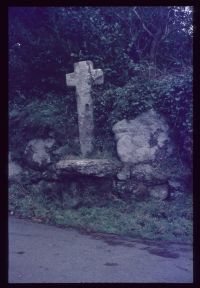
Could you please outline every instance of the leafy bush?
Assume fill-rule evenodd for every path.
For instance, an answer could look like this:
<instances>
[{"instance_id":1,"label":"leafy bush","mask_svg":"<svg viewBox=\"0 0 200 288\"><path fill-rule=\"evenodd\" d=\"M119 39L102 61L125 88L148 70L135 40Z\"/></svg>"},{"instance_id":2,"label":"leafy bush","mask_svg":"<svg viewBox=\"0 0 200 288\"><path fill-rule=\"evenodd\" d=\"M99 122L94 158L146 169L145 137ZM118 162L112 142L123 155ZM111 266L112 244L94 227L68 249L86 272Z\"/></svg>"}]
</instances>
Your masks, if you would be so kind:
<instances>
[{"instance_id":1,"label":"leafy bush","mask_svg":"<svg viewBox=\"0 0 200 288\"><path fill-rule=\"evenodd\" d=\"M132 78L124 87L118 87L112 86L108 89L102 92L96 89L93 93L96 134L97 140L103 137L107 138L112 137L112 127L116 122L125 118L128 119L134 119L135 117L153 107L155 110L164 115L171 129L172 134L180 148L180 153L183 158L191 161L192 155L192 75L190 69L187 73L181 74L167 74L161 77L144 81L138 78Z\"/></svg>"},{"instance_id":2,"label":"leafy bush","mask_svg":"<svg viewBox=\"0 0 200 288\"><path fill-rule=\"evenodd\" d=\"M25 105L21 104L10 105L9 121L10 149L18 154L18 159L22 156L26 145L28 141L34 138L45 138L52 137L56 139L58 146L69 144L69 146L73 146L75 140L78 136L78 127L77 118L76 105L74 97L69 96L64 99L54 94L49 94L51 95L46 95L46 99L40 101L39 99L35 99ZM70 109L66 109L66 103L69 99Z\"/></svg>"},{"instance_id":3,"label":"leafy bush","mask_svg":"<svg viewBox=\"0 0 200 288\"><path fill-rule=\"evenodd\" d=\"M156 81L155 84L158 88L155 90L158 94L160 96L156 98L155 105L156 109L166 116L166 118L171 128L179 148L180 148L180 153L183 158L191 162L192 158L192 134L193 130L192 126L193 120L193 112L192 89L192 74L190 69L187 73L175 75L169 75L161 80L163 81Z\"/></svg>"}]
</instances>

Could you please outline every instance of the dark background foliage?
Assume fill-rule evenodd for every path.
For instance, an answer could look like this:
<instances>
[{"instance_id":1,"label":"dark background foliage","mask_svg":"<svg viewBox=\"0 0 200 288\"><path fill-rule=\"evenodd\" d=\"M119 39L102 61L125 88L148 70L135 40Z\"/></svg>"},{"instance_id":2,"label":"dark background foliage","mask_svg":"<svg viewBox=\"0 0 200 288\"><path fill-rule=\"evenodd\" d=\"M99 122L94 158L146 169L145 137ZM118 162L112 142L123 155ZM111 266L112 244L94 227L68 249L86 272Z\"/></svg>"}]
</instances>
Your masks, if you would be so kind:
<instances>
[{"instance_id":1,"label":"dark background foliage","mask_svg":"<svg viewBox=\"0 0 200 288\"><path fill-rule=\"evenodd\" d=\"M180 156L187 160L191 160L192 152L192 11L190 7L179 6L143 7L21 7L13 7L9 9L9 113L10 149L16 153L16 157L20 158L29 139L40 137L55 136L58 146L68 143L71 148L77 140L78 134L75 89L66 87L65 74L73 72L73 63L84 60L90 60L94 62L94 67L103 69L105 78L104 85L94 88L93 92L95 124L95 144L97 150L114 150L112 125L123 118L131 119L152 107L165 116L171 128L172 133L180 147ZM78 147L74 152L72 147L69 153L79 153Z\"/></svg>"}]
</instances>

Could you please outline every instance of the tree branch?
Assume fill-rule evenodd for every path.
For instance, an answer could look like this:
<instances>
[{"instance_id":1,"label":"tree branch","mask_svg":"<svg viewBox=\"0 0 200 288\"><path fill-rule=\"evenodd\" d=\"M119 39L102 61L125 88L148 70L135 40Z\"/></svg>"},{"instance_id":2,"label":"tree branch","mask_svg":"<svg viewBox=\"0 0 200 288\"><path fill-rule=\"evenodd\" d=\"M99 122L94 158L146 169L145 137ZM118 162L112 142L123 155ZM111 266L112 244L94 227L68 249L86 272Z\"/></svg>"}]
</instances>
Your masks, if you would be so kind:
<instances>
[{"instance_id":1,"label":"tree branch","mask_svg":"<svg viewBox=\"0 0 200 288\"><path fill-rule=\"evenodd\" d=\"M144 22L142 20L140 16L136 10L136 7L134 7L133 10L136 15L142 24L143 28L147 31L148 34L155 39L154 35L152 34L146 26Z\"/></svg>"}]
</instances>

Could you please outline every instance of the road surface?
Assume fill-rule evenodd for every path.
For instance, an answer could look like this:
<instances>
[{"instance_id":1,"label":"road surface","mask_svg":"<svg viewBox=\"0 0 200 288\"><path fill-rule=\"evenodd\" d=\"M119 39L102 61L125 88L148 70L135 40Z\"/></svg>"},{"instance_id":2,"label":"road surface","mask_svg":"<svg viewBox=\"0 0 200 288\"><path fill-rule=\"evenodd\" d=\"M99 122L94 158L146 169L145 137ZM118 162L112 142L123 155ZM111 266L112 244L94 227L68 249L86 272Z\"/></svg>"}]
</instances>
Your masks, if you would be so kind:
<instances>
[{"instance_id":1,"label":"road surface","mask_svg":"<svg viewBox=\"0 0 200 288\"><path fill-rule=\"evenodd\" d=\"M110 234L97 233L87 234L71 228L64 229L20 219L14 217L10 217L9 222L9 283L193 283L193 274L192 245L169 243L159 241L147 241L118 236Z\"/></svg>"}]
</instances>

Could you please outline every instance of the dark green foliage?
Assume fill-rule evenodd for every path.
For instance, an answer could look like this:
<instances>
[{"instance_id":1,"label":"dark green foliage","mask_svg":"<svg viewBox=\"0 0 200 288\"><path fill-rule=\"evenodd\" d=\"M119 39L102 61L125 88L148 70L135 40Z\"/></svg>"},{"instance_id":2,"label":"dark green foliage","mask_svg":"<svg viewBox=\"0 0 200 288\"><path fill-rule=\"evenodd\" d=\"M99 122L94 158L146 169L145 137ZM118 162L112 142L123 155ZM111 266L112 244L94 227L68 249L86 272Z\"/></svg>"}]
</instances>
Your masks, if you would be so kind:
<instances>
[{"instance_id":1,"label":"dark green foliage","mask_svg":"<svg viewBox=\"0 0 200 288\"><path fill-rule=\"evenodd\" d=\"M65 102L67 100L60 96L52 94L46 95L46 99L41 101L37 98L33 100L26 105L18 104L10 105L9 124L10 129L9 133L10 145L13 149L18 155L19 160L23 155L25 147L28 141L34 138L41 138L43 139L51 137L57 139L57 143L58 147L67 144L72 148L73 145L77 151L79 147L75 144L78 134L77 116L75 99L74 95L68 95L70 105L70 109L67 109Z\"/></svg>"},{"instance_id":2,"label":"dark green foliage","mask_svg":"<svg viewBox=\"0 0 200 288\"><path fill-rule=\"evenodd\" d=\"M192 78L190 73L192 58L192 10L184 7L174 6L145 7L139 6L135 7L31 7L18 8L9 8L9 77L10 119L10 145L16 150L22 151L27 141L32 138L55 136L59 146L66 144L67 140L72 142L78 135L75 89L66 87L65 74L72 72L74 62L85 60L93 60L95 68L101 68L104 72L105 80L103 87L97 87L93 90L95 122L95 146L98 151L110 150L114 156L115 145L111 129L113 124L124 118L131 119L152 107L161 113L165 115L182 150L183 158L185 152L191 158L192 136Z\"/></svg>"},{"instance_id":3,"label":"dark green foliage","mask_svg":"<svg viewBox=\"0 0 200 288\"><path fill-rule=\"evenodd\" d=\"M169 123L179 148L179 152L184 159L191 161L192 159L192 134L193 130L192 125L193 112L192 99L192 76L191 71L189 71L181 75L177 75L165 77L163 80L158 82L158 88L160 84L161 94L159 91L155 90L159 96L155 101L155 105L158 111L165 115Z\"/></svg>"},{"instance_id":4,"label":"dark green foliage","mask_svg":"<svg viewBox=\"0 0 200 288\"><path fill-rule=\"evenodd\" d=\"M124 85L132 77L138 75L143 77L150 72L150 65L156 65L156 74L161 70L181 70L186 65L191 65L192 42L191 29L191 12L185 11L183 7L138 7L136 14L134 8L122 7L57 7L37 8L30 7L28 8L10 8L9 19L9 57L11 89L11 96L16 97L17 90L27 92L26 98L35 95L41 98L47 92L65 93L65 72L70 72L73 68L73 62L90 59L105 71L105 84L112 83L118 86ZM154 37L147 33L148 29ZM142 22L136 16L140 15ZM147 31L143 28L148 26Z\"/></svg>"},{"instance_id":5,"label":"dark green foliage","mask_svg":"<svg viewBox=\"0 0 200 288\"><path fill-rule=\"evenodd\" d=\"M123 87L113 87L103 92L95 91L93 97L95 100L95 115L96 137L108 136L112 136L112 127L116 122L125 118L128 119L133 119L141 113L153 108L160 113L165 116L168 123L171 129L172 134L180 148L180 154L185 159L191 161L192 153L192 75L190 70L184 72L186 73L161 76L157 78L144 81L138 78L133 78Z\"/></svg>"}]
</instances>

